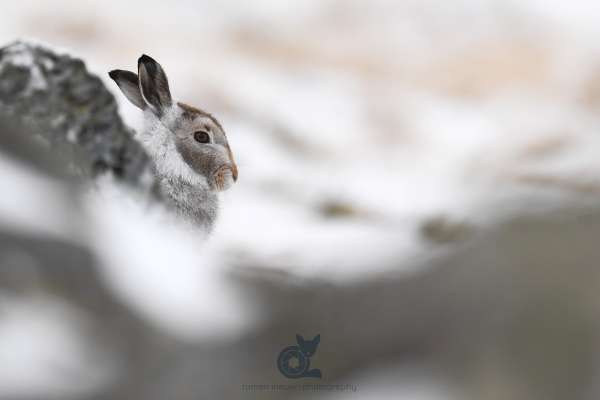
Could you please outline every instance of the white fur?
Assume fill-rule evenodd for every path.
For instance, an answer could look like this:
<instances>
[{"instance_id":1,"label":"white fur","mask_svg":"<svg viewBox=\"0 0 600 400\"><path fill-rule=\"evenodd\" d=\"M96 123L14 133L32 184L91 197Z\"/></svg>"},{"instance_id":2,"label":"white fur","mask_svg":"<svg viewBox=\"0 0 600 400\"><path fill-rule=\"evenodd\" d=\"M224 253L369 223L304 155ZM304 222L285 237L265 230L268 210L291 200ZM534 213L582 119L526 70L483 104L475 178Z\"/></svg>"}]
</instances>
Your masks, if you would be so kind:
<instances>
[{"instance_id":1,"label":"white fur","mask_svg":"<svg viewBox=\"0 0 600 400\"><path fill-rule=\"evenodd\" d=\"M174 133L169 130L168 126L172 126L177 118L180 117L180 112L174 106L166 110L162 121L157 117L153 113L149 108L144 111L144 129L136 134L136 138L144 147L154 162L158 177L178 177L195 186L200 186L208 188L208 183L204 177L194 172L189 165L185 162L175 146Z\"/></svg>"}]
</instances>

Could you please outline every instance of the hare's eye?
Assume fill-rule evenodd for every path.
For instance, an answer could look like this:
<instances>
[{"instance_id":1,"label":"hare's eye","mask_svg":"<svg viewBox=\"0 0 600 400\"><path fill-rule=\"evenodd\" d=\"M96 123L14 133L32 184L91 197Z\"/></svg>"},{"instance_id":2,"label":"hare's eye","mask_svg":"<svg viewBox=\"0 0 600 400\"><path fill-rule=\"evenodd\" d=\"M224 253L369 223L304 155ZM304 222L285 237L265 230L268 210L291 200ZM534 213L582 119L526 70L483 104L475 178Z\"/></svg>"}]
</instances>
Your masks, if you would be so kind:
<instances>
[{"instance_id":1,"label":"hare's eye","mask_svg":"<svg viewBox=\"0 0 600 400\"><path fill-rule=\"evenodd\" d=\"M202 143L209 143L210 141L210 137L208 133L204 131L198 131L194 133L194 138L197 142Z\"/></svg>"}]
</instances>

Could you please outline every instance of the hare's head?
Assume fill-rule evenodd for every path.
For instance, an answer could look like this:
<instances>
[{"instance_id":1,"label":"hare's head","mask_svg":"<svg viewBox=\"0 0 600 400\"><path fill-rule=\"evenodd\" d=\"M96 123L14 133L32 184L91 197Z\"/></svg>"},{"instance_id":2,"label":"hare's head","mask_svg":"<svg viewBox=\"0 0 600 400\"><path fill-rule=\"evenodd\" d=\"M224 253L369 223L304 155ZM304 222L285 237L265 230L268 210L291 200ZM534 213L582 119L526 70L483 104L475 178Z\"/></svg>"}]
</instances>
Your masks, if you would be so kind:
<instances>
[{"instance_id":1,"label":"hare's head","mask_svg":"<svg viewBox=\"0 0 600 400\"><path fill-rule=\"evenodd\" d=\"M182 177L197 181L193 178L204 178L211 189L221 191L230 187L237 179L238 171L222 125L211 115L200 109L172 100L167 77L160 64L146 54L138 59L138 74L122 70L113 70L109 74L129 101L139 108L143 110L149 126L143 138L158 168L168 175L177 173ZM161 167L161 163L170 165Z\"/></svg>"}]
</instances>

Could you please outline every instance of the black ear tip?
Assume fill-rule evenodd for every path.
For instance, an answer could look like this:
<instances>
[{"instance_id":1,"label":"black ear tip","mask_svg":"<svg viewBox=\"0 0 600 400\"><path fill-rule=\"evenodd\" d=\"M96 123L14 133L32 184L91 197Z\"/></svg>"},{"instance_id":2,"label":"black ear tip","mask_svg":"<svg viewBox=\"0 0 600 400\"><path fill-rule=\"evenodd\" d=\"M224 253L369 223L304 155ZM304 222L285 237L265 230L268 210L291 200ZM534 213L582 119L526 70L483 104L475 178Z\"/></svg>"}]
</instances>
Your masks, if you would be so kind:
<instances>
[{"instance_id":1,"label":"black ear tip","mask_svg":"<svg viewBox=\"0 0 600 400\"><path fill-rule=\"evenodd\" d=\"M152 58L149 56L145 54L143 54L138 60L138 64L143 63L141 64L154 63L157 62Z\"/></svg>"},{"instance_id":2,"label":"black ear tip","mask_svg":"<svg viewBox=\"0 0 600 400\"><path fill-rule=\"evenodd\" d=\"M118 70L111 70L108 74L111 79L116 80L117 80L119 72Z\"/></svg>"}]
</instances>

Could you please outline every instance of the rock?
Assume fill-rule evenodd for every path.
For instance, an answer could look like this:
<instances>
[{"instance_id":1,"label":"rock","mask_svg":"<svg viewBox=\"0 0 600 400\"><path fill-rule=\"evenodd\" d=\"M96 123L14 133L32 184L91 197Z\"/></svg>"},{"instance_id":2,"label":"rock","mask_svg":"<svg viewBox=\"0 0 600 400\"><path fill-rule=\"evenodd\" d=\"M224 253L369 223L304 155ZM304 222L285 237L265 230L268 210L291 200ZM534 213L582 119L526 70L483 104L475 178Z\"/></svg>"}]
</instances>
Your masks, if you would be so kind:
<instances>
[{"instance_id":1,"label":"rock","mask_svg":"<svg viewBox=\"0 0 600 400\"><path fill-rule=\"evenodd\" d=\"M141 147L133 138L133 132L125 126L118 113L118 106L113 96L98 77L88 72L83 61L65 54L59 54L42 46L22 41L18 41L0 49L0 113L17 119L31 131L51 144L52 150L69 160L73 169L85 176L95 176L102 172L110 171L127 182L140 185L142 176L152 176L144 173L149 170L149 159Z\"/></svg>"}]
</instances>

